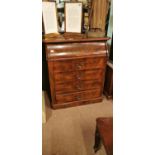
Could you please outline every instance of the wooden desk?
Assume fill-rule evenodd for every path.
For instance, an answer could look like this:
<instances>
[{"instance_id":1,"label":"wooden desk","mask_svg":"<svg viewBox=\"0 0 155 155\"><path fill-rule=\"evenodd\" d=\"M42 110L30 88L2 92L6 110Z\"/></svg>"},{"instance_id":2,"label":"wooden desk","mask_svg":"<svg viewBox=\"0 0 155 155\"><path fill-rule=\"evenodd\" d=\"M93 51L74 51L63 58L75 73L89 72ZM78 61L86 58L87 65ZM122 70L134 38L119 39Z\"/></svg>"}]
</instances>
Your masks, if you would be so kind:
<instances>
[{"instance_id":1,"label":"wooden desk","mask_svg":"<svg viewBox=\"0 0 155 155\"><path fill-rule=\"evenodd\" d=\"M113 155L113 118L97 118L96 122L96 126L95 141L94 149L96 153L100 148L101 146L101 142L102 142L105 148L107 155Z\"/></svg>"}]
</instances>

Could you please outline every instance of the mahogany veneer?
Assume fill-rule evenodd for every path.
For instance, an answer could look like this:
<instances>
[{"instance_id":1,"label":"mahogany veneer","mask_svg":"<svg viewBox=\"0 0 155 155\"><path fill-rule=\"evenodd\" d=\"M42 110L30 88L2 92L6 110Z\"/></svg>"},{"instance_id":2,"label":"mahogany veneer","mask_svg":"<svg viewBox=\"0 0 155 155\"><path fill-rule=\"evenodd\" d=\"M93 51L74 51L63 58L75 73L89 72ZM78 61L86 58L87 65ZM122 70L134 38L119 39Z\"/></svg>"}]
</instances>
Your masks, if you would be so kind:
<instances>
[{"instance_id":1,"label":"mahogany veneer","mask_svg":"<svg viewBox=\"0 0 155 155\"><path fill-rule=\"evenodd\" d=\"M106 64L107 62L107 53L106 38L101 38L97 39L84 39L72 41L68 40L56 42L52 41L45 42L46 48L46 56L48 64L49 77L52 100L51 104L53 108L63 108L73 106L81 105L90 103L94 103L102 101L102 96L104 80Z\"/></svg>"}]
</instances>

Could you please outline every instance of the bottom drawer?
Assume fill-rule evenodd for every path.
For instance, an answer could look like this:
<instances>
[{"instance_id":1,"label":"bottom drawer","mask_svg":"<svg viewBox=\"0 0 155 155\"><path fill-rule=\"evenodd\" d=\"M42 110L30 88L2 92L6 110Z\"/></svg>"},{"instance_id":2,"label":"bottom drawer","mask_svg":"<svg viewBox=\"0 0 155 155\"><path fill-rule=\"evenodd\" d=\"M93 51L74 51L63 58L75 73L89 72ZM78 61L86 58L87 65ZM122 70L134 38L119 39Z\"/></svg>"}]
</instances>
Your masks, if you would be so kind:
<instances>
[{"instance_id":1,"label":"bottom drawer","mask_svg":"<svg viewBox=\"0 0 155 155\"><path fill-rule=\"evenodd\" d=\"M57 103L63 103L76 101L87 100L94 98L97 98L101 96L101 90L99 89L95 89L93 90L85 91L77 93L67 94L62 94L56 95L56 99Z\"/></svg>"}]
</instances>

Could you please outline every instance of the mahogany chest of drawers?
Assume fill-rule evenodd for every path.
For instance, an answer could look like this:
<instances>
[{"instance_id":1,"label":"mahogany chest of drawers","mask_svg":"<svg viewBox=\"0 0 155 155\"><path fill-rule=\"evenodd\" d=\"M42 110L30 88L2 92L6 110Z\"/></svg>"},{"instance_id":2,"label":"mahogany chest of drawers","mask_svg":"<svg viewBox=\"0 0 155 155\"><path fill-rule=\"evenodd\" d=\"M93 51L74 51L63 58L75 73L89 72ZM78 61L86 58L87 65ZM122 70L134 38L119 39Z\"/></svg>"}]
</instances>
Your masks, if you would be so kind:
<instances>
[{"instance_id":1,"label":"mahogany chest of drawers","mask_svg":"<svg viewBox=\"0 0 155 155\"><path fill-rule=\"evenodd\" d=\"M69 41L59 42L51 42L46 44L46 57L48 64L48 69L50 85L50 88L52 100L51 104L53 108L62 108L92 103L98 102L102 101L102 96L106 65L107 61L107 50L106 41L103 37L103 39L90 39Z\"/></svg>"}]
</instances>

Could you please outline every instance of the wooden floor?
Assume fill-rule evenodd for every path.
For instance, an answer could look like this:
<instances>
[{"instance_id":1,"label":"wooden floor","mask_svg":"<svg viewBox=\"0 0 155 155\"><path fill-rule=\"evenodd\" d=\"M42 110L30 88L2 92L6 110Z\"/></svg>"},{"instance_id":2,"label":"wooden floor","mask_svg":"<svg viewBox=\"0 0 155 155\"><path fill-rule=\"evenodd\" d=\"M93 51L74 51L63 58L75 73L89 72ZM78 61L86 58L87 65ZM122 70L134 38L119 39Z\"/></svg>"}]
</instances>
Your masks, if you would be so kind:
<instances>
[{"instance_id":1,"label":"wooden floor","mask_svg":"<svg viewBox=\"0 0 155 155\"><path fill-rule=\"evenodd\" d=\"M112 108L113 107L112 100L108 100L104 99L101 103L92 104L81 106L71 108L55 110L52 110L47 107L47 120L45 124L43 124L43 145L42 149L43 151L42 155L106 155L104 148L99 151L99 152L95 154L93 149L94 141L95 127L96 123L95 121L97 117L105 117L112 116L113 111Z\"/></svg>"}]
</instances>

